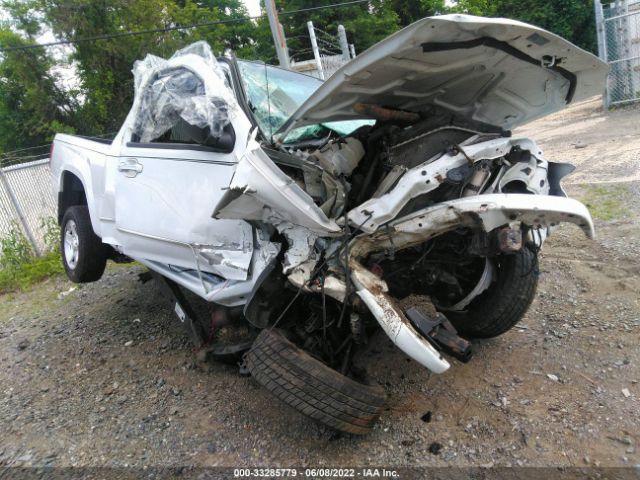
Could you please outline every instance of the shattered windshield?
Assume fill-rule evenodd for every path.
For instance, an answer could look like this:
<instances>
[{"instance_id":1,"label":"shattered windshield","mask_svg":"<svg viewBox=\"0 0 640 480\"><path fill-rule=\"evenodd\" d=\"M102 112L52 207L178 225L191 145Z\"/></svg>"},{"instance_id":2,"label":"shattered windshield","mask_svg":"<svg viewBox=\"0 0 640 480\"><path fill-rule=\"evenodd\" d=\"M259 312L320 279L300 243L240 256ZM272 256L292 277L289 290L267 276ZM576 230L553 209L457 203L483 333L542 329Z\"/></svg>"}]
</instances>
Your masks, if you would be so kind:
<instances>
[{"instance_id":1,"label":"shattered windshield","mask_svg":"<svg viewBox=\"0 0 640 480\"><path fill-rule=\"evenodd\" d=\"M257 62L239 61L239 68L245 90L247 94L249 105L263 134L270 139L273 135L286 121L321 85L322 81L310 76ZM292 143L307 139L320 138L327 135L328 131L332 130L341 135L346 135L363 125L373 123L368 121L342 121L307 126L293 130L287 136L284 143Z\"/></svg>"}]
</instances>

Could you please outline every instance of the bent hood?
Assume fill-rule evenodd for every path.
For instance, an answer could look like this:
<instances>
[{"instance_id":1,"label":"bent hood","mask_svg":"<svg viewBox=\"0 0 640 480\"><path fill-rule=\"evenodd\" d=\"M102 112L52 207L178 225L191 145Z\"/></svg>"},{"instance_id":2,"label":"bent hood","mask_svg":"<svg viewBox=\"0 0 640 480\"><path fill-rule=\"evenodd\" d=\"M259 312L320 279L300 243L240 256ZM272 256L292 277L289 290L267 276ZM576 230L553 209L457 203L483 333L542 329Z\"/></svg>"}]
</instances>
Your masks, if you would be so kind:
<instances>
[{"instance_id":1,"label":"bent hood","mask_svg":"<svg viewBox=\"0 0 640 480\"><path fill-rule=\"evenodd\" d=\"M425 112L432 106L442 107L460 116L507 130L561 109L568 104L603 93L608 66L598 58L556 35L542 29L515 20L487 18L456 14L423 19L395 33L372 47L344 66L326 81L288 120L276 134L281 138L294 128L326 122L372 118L353 109L356 103L371 104L414 112Z\"/></svg>"}]
</instances>

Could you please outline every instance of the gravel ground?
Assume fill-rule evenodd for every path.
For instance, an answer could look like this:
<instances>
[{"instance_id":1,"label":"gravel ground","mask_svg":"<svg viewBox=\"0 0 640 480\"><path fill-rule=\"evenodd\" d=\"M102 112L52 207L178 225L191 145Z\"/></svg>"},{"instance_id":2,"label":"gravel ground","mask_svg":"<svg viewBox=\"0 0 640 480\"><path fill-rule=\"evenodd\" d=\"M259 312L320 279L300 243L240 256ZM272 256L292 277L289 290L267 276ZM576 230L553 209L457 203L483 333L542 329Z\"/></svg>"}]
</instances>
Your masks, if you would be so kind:
<instances>
[{"instance_id":1,"label":"gravel ground","mask_svg":"<svg viewBox=\"0 0 640 480\"><path fill-rule=\"evenodd\" d=\"M605 182L616 191L615 218L596 221L599 239L590 242L573 226L562 226L542 252L539 295L519 327L498 338L475 343L475 357L468 365L454 361L451 369L443 375L433 375L404 356L381 333L373 338L366 353L369 375L384 386L389 396L388 406L370 436L339 435L285 407L252 379L239 376L236 367L214 363L197 363L187 340L156 283L138 281L139 266L111 266L101 281L77 288L60 277L45 282L25 293L0 296L0 465L21 466L322 466L369 465L408 466L629 466L639 464L640 332L640 231L636 206L639 198L640 111L599 112L597 102L587 102L568 112L539 121L518 132L538 139L550 158L575 162L580 168L568 190L588 202L598 202L603 192L583 183Z\"/></svg>"}]
</instances>

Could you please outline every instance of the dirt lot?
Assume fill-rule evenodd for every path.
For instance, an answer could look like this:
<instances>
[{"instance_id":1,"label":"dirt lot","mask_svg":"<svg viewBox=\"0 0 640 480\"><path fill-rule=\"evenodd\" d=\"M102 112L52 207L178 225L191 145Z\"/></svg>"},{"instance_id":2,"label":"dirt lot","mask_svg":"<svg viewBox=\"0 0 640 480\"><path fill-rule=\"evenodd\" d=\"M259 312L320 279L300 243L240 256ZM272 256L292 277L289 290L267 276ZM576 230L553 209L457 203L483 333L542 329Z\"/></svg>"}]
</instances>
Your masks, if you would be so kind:
<instances>
[{"instance_id":1,"label":"dirt lot","mask_svg":"<svg viewBox=\"0 0 640 480\"><path fill-rule=\"evenodd\" d=\"M640 109L602 114L596 100L528 126L518 133L538 138L549 159L569 161L579 166L567 189L593 207L598 234L596 242L585 239L577 228L564 226L551 238L541 255L541 274L538 298L519 327L499 338L475 343L475 357L468 365L455 362L444 375L433 375L407 358L381 334L373 339L368 356L370 375L378 380L389 394L388 407L374 431L366 437L339 436L283 405L249 378L240 377L234 366L196 364L187 340L155 284L138 282L139 267L111 267L101 281L70 291L72 285L62 278L52 279L26 293L0 297L0 465L103 466L201 466L224 465L302 466L409 465L444 466L628 466L640 464L640 303L640 234L638 206L640 195Z\"/></svg>"}]
</instances>

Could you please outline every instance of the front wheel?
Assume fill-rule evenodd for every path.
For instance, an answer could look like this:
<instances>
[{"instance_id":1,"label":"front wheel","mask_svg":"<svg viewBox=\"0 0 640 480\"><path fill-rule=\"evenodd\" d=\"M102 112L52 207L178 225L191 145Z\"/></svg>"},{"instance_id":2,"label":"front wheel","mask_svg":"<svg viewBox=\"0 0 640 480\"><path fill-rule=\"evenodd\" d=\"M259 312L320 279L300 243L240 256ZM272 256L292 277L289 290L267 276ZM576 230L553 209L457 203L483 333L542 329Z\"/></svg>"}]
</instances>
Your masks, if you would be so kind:
<instances>
[{"instance_id":1,"label":"front wheel","mask_svg":"<svg viewBox=\"0 0 640 480\"><path fill-rule=\"evenodd\" d=\"M362 384L351 379L330 368L295 345L277 330L264 329L258 336L252 347L245 356L246 365L254 379L282 401L305 415L334 429L349 433L362 435L370 432L381 413L386 399L385 393L381 387Z\"/></svg>"},{"instance_id":2,"label":"front wheel","mask_svg":"<svg viewBox=\"0 0 640 480\"><path fill-rule=\"evenodd\" d=\"M516 254L500 256L490 260L493 264L495 275L494 279L487 289L471 301L463 312L442 310L461 335L472 338L491 338L501 335L516 325L522 318L531 304L535 296L538 280L537 257L535 252L526 247Z\"/></svg>"},{"instance_id":3,"label":"front wheel","mask_svg":"<svg viewBox=\"0 0 640 480\"><path fill-rule=\"evenodd\" d=\"M89 212L87 206L72 206L65 211L61 225L61 249L63 265L69 279L76 283L86 283L100 279L105 269L108 253L108 249L94 232L91 223Z\"/></svg>"}]
</instances>

